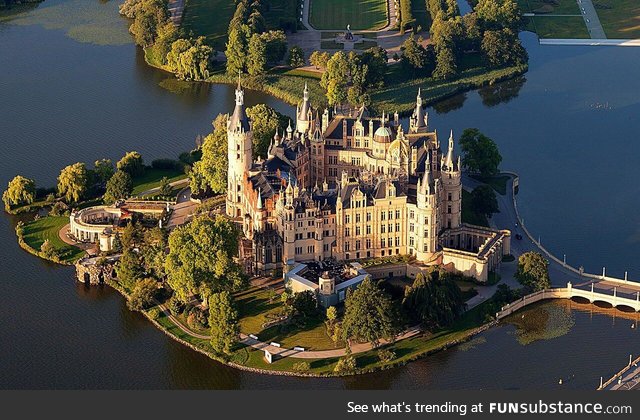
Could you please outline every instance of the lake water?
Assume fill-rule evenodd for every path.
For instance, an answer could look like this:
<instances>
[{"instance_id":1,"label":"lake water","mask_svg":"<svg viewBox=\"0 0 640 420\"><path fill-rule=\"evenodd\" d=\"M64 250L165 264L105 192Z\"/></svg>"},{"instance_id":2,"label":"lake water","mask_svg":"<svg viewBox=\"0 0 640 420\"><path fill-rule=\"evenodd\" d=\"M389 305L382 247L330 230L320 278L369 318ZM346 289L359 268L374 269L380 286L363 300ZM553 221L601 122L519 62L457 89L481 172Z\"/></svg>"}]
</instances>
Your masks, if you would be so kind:
<instances>
[{"instance_id":1,"label":"lake water","mask_svg":"<svg viewBox=\"0 0 640 420\"><path fill-rule=\"evenodd\" d=\"M253 375L223 366L170 340L139 315L129 312L122 297L108 288L86 288L73 282L73 269L48 264L18 249L12 229L17 219L0 216L0 243L4 244L0 266L0 388L220 388L416 388L457 389L554 388L562 377L566 388L593 389L601 377L617 371L638 348L637 328L629 328L636 318L622 314L593 312L591 307L563 302L544 304L524 313L526 319L550 318L542 332L506 324L478 336L471 344L445 351L405 367L361 377L341 379L304 379ZM640 280L640 226L638 177L635 172L639 155L640 50L634 48L540 47L529 33L522 35L531 56L531 67L524 79L457 96L429 110L431 125L444 132L476 126L496 141L504 157L502 168L516 170L522 176L519 203L527 225L551 251L566 253L568 262L598 273L604 265L608 273L620 275L626 270ZM48 0L32 11L0 22L0 128L1 186L18 173L35 178L40 186L52 185L61 167L77 161L91 162L102 157L117 159L127 150L139 150L147 160L174 156L193 147L195 135L208 133L215 114L233 109L233 88L228 86L179 83L164 73L148 67L128 36L126 21L117 15L117 1L79 0ZM265 102L282 112L292 113L291 108L261 93L247 92L248 104Z\"/></svg>"}]
</instances>

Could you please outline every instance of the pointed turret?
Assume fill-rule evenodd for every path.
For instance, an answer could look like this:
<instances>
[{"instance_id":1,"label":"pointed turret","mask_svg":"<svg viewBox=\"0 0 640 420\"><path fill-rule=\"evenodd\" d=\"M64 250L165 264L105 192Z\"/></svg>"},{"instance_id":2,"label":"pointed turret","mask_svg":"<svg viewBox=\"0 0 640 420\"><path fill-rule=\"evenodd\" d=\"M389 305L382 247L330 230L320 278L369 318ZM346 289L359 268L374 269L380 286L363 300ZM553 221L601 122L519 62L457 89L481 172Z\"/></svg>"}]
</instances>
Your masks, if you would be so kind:
<instances>
[{"instance_id":1,"label":"pointed turret","mask_svg":"<svg viewBox=\"0 0 640 420\"><path fill-rule=\"evenodd\" d=\"M425 163L425 171L423 175L421 184L422 186L422 193L427 195L431 195L431 186L433 179L431 169L431 161L430 156L431 155L427 154L427 159Z\"/></svg>"},{"instance_id":2,"label":"pointed turret","mask_svg":"<svg viewBox=\"0 0 640 420\"><path fill-rule=\"evenodd\" d=\"M261 188L259 188L258 191L257 205L257 209L261 209L263 208L263 204L261 194Z\"/></svg>"},{"instance_id":3,"label":"pointed turret","mask_svg":"<svg viewBox=\"0 0 640 420\"><path fill-rule=\"evenodd\" d=\"M446 157L444 161L444 168L442 168L449 171L453 171L455 170L454 161L455 163L454 154L454 144L453 131L451 130L449 139L448 144L448 149Z\"/></svg>"},{"instance_id":4,"label":"pointed turret","mask_svg":"<svg viewBox=\"0 0 640 420\"><path fill-rule=\"evenodd\" d=\"M419 88L416 100L416 105L412 115L410 119L410 132L414 133L427 131L427 114L424 112L422 99L421 96L421 89Z\"/></svg>"},{"instance_id":5,"label":"pointed turret","mask_svg":"<svg viewBox=\"0 0 640 420\"><path fill-rule=\"evenodd\" d=\"M234 111L228 122L228 129L232 131L239 131L246 132L250 131L250 127L249 120L246 114L244 104L244 92L241 85L240 72L238 78L238 83L237 87L235 91L235 106Z\"/></svg>"}]
</instances>

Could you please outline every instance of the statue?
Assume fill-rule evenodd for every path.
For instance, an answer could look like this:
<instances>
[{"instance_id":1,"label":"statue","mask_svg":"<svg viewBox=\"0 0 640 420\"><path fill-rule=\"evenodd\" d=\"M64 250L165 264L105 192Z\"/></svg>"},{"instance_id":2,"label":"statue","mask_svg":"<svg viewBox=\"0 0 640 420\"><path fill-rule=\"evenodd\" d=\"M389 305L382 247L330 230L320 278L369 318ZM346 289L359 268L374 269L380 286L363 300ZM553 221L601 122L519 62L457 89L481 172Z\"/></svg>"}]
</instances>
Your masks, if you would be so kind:
<instances>
[{"instance_id":1,"label":"statue","mask_svg":"<svg viewBox=\"0 0 640 420\"><path fill-rule=\"evenodd\" d=\"M347 41L353 41L354 38L352 33L350 29L350 24L347 24L346 31L345 36L344 34L344 39Z\"/></svg>"}]
</instances>

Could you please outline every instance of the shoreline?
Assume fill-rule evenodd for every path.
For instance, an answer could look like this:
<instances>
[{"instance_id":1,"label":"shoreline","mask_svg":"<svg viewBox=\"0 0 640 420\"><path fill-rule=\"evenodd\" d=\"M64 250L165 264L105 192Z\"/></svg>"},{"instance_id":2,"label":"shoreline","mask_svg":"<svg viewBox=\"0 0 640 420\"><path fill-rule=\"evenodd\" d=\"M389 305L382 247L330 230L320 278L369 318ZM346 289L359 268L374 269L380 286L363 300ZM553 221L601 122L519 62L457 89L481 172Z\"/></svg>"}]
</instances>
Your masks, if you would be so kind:
<instances>
[{"instance_id":1,"label":"shoreline","mask_svg":"<svg viewBox=\"0 0 640 420\"><path fill-rule=\"evenodd\" d=\"M482 75L476 76L482 79L472 82L455 79L448 82L456 86L451 90L438 95L423 98L423 106L431 106L437 103L451 98L457 95L479 89L488 86L514 79L527 73L529 68L528 63L523 65L494 69L487 69ZM264 93L295 107L303 99L300 97L292 98L292 93L286 90L281 89L249 76L247 76L241 81L244 88ZM200 80L186 81L193 83L204 83L234 85L238 83L237 78L232 77L225 74L215 74L204 80ZM174 73L164 66L152 63L149 59L148 48L140 47L143 51L144 60L147 65L151 67L162 71L176 77ZM411 106L403 107L398 105L397 110L400 117L407 117L411 115L415 105L411 103ZM497 77L488 77L487 75L497 71L508 71L507 73ZM311 77L289 75L288 77L294 77L302 79L312 79L317 80L317 78ZM375 110L376 106L373 103L369 106ZM325 104L320 104L316 103L315 105L328 106ZM273 74L268 74L263 77L273 76ZM370 93L374 95L375 91Z\"/></svg>"},{"instance_id":2,"label":"shoreline","mask_svg":"<svg viewBox=\"0 0 640 420\"><path fill-rule=\"evenodd\" d=\"M288 370L264 369L240 364L223 358L196 345L191 343L171 332L160 323L150 312L154 310L163 310L157 305L145 311L137 311L153 324L158 329L167 336L177 342L217 362L232 368L253 373L276 376L281 376L315 378L329 378L353 376L357 376L401 367L413 362L458 345L467 342L477 335L482 333L499 324L499 320L494 320L490 321L471 329L461 337L446 342L433 349L414 355L410 359L394 362L377 367L361 370L351 373L311 373L299 372ZM108 286L119 292L123 298L128 299L128 293L114 281L104 282Z\"/></svg>"}]
</instances>

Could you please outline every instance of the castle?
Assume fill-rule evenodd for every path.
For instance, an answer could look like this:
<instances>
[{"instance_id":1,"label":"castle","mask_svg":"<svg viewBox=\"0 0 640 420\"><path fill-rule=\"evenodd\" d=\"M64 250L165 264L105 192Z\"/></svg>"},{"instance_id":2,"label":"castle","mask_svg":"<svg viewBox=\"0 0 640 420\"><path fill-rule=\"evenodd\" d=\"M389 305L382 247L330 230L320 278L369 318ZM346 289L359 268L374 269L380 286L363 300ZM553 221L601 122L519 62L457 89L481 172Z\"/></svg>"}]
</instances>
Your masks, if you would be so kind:
<instances>
[{"instance_id":1,"label":"castle","mask_svg":"<svg viewBox=\"0 0 640 420\"><path fill-rule=\"evenodd\" d=\"M462 224L462 190L460 157L455 155L453 132L448 138L446 154L442 150L436 131L430 130L419 90L407 132L403 129L398 114L372 117L365 106L346 113L331 112L327 108L321 113L312 107L306 85L302 102L297 106L295 128L290 125L281 133L276 132L265 159L254 159L252 152L252 127L244 107L244 93L239 82L235 94L235 108L228 120L228 185L226 203L227 215L242 225L244 237L241 253L248 271L257 274L292 266L295 262L351 261L407 254L416 265L441 264L485 282L490 272L498 270L503 255L510 253L510 232Z\"/></svg>"}]
</instances>

